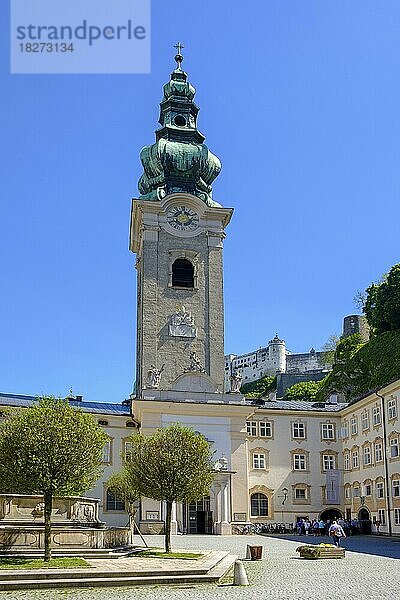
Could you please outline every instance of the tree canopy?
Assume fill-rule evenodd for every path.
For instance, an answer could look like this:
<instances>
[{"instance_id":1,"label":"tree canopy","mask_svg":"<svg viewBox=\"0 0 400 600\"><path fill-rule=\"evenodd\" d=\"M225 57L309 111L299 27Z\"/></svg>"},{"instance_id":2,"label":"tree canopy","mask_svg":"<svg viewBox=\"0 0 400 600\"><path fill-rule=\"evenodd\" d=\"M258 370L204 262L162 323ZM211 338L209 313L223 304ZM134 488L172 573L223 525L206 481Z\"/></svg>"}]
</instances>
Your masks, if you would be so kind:
<instances>
[{"instance_id":1,"label":"tree canopy","mask_svg":"<svg viewBox=\"0 0 400 600\"><path fill-rule=\"evenodd\" d=\"M318 392L322 385L322 381L303 381L295 384L288 389L285 395L285 400L298 401L314 401Z\"/></svg>"},{"instance_id":2,"label":"tree canopy","mask_svg":"<svg viewBox=\"0 0 400 600\"><path fill-rule=\"evenodd\" d=\"M387 275L385 275L380 283L373 283L367 289L363 298L363 310L369 324L373 331L377 334L400 329L400 263L393 266Z\"/></svg>"},{"instance_id":3,"label":"tree canopy","mask_svg":"<svg viewBox=\"0 0 400 600\"><path fill-rule=\"evenodd\" d=\"M261 378L252 382L247 383L243 385L240 390L242 394L249 398L259 398L267 395L271 391L276 388L276 377L269 376L265 376Z\"/></svg>"},{"instance_id":4,"label":"tree canopy","mask_svg":"<svg viewBox=\"0 0 400 600\"><path fill-rule=\"evenodd\" d=\"M213 453L210 449L209 442L200 434L187 427L177 424L173 424L168 427L157 429L153 435L134 434L130 438L131 449L129 459L125 463L121 476L116 482L115 488L122 497L129 495L138 497L142 496L166 502L165 545L165 551L170 552L171 509L173 501L184 502L189 502L200 499L208 494L214 478L213 463Z\"/></svg>"},{"instance_id":5,"label":"tree canopy","mask_svg":"<svg viewBox=\"0 0 400 600\"><path fill-rule=\"evenodd\" d=\"M52 500L54 496L80 495L94 485L102 471L102 450L108 438L102 429L97 424L92 415L70 406L68 402L50 397L43 397L30 407L11 411L0 425L0 491L6 493L40 494L44 496L45 510L45 561L50 559L50 544Z\"/></svg>"}]
</instances>

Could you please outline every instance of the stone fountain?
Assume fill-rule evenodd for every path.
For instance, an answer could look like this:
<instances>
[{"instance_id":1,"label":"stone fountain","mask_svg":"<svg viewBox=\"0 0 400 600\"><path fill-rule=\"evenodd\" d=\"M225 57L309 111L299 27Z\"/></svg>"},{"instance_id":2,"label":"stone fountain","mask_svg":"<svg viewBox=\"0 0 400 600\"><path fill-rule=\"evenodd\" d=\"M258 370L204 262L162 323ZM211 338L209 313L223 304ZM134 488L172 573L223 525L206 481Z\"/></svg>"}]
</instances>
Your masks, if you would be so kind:
<instances>
[{"instance_id":1,"label":"stone fountain","mask_svg":"<svg viewBox=\"0 0 400 600\"><path fill-rule=\"evenodd\" d=\"M107 527L105 523L100 521L98 516L99 500L85 497L54 498L51 518L52 524L51 544L54 550L79 549L85 550L114 548L132 545L132 531L130 527ZM13 551L44 549L44 505L43 496L14 494L0 494L0 553L9 553Z\"/></svg>"}]
</instances>

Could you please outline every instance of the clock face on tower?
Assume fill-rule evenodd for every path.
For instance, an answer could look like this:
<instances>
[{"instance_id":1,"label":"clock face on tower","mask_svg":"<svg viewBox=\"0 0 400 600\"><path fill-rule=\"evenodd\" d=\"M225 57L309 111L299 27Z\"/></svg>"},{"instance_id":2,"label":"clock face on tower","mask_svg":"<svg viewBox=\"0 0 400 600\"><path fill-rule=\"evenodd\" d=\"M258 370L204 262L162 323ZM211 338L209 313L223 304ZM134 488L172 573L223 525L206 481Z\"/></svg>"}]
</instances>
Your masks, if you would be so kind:
<instances>
[{"instance_id":1,"label":"clock face on tower","mask_svg":"<svg viewBox=\"0 0 400 600\"><path fill-rule=\"evenodd\" d=\"M167 221L170 226L179 231L193 231L197 229L199 224L199 217L195 211L188 207L183 205L172 207L167 213Z\"/></svg>"}]
</instances>

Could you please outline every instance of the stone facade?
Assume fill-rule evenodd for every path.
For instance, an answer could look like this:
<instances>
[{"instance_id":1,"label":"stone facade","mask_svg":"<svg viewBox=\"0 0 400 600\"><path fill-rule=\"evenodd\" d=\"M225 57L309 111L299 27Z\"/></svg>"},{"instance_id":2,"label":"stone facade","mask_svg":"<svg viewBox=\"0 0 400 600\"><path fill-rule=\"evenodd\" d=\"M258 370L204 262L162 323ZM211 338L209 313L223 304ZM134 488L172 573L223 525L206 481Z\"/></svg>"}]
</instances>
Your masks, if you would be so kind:
<instances>
[{"instance_id":1,"label":"stone facade","mask_svg":"<svg viewBox=\"0 0 400 600\"><path fill-rule=\"evenodd\" d=\"M159 388L166 389L190 367L190 355L194 352L199 362L215 383L218 389L223 390L223 343L224 333L223 302L222 245L225 227L230 220L232 209L209 208L197 198L188 194L177 193L166 197L162 202L157 203L135 200L132 207L131 228L131 249L137 254L138 286L137 360L136 389L138 396L149 386L148 373L153 364L160 372ZM187 232L175 229L168 224L167 216L173 208L182 206L189 207L198 217L198 224L195 230ZM184 259L193 266L193 285L186 287L174 285L172 272L174 261ZM180 332L173 328L173 323L183 306L191 317L190 330Z\"/></svg>"}]
</instances>

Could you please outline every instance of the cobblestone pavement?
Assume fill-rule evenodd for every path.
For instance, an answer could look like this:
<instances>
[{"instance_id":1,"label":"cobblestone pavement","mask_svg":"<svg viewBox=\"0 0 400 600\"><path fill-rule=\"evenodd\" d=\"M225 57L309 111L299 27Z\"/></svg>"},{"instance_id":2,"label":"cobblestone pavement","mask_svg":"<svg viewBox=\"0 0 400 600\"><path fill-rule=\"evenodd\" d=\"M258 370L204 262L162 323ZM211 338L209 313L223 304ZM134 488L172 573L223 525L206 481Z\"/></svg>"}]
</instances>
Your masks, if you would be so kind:
<instances>
[{"instance_id":1,"label":"cobblestone pavement","mask_svg":"<svg viewBox=\"0 0 400 600\"><path fill-rule=\"evenodd\" d=\"M32 592L18 592L18 600L54 600L60 598L71 600L164 600L213 600L217 598L223 600L262 600L266 599L283 600L363 600L368 598L396 600L399 596L400 582L399 562L400 552L400 540L390 540L373 536L347 538L343 543L347 550L345 560L300 560L295 550L299 543L311 543L328 542L328 538L322 539L290 536L274 537L252 536L175 536L173 540L173 548L186 548L194 551L211 550L226 550L244 557L247 543L264 546L264 556L262 561L244 563L249 577L250 587L233 587L229 585L185 585L174 587L108 588L78 589ZM162 537L151 536L146 539L153 546L162 546ZM16 593L1 592L0 599L14 600Z\"/></svg>"}]
</instances>

